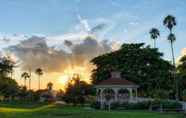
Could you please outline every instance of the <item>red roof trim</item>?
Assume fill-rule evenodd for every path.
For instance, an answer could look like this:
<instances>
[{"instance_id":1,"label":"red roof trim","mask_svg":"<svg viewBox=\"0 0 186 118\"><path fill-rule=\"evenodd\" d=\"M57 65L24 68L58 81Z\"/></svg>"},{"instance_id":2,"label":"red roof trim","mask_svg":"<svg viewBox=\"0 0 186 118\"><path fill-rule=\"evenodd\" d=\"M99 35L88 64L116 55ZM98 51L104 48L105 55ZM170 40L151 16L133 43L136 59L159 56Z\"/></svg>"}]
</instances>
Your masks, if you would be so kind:
<instances>
[{"instance_id":1,"label":"red roof trim","mask_svg":"<svg viewBox=\"0 0 186 118\"><path fill-rule=\"evenodd\" d=\"M114 78L109 78L111 79L104 80L97 84L100 85L136 85L136 84L128 80L124 79Z\"/></svg>"}]
</instances>

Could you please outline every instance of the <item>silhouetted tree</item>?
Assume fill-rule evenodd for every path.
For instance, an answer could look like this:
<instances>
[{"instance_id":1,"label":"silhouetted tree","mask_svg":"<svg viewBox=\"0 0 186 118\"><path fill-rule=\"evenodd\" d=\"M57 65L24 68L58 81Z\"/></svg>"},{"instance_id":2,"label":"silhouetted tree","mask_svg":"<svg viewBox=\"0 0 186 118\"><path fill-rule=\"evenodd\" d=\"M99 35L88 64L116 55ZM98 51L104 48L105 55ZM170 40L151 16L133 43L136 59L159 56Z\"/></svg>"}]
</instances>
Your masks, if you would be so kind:
<instances>
[{"instance_id":1,"label":"silhouetted tree","mask_svg":"<svg viewBox=\"0 0 186 118\"><path fill-rule=\"evenodd\" d=\"M174 16L170 15L169 15L165 17L163 21L163 25L167 27L168 28L170 32L167 38L169 41L171 45L172 58L172 62L174 67L173 70L173 74L172 74L175 81L176 96L175 94L176 98L176 100L180 99L178 97L178 87L177 82L178 84L177 80L178 81L176 78L176 68L175 61L174 52L173 43L175 42L176 38L172 31L173 27L176 26L176 18Z\"/></svg>"},{"instance_id":2,"label":"silhouetted tree","mask_svg":"<svg viewBox=\"0 0 186 118\"><path fill-rule=\"evenodd\" d=\"M165 26L169 29L170 33L167 39L170 41L171 45L172 55L172 60L173 58L172 62L173 60L173 64L175 67L175 61L174 54L173 43L176 39L174 34L172 32L173 27L176 26L176 18L174 16L170 15L166 16L163 22L164 26Z\"/></svg>"},{"instance_id":3,"label":"silhouetted tree","mask_svg":"<svg viewBox=\"0 0 186 118\"><path fill-rule=\"evenodd\" d=\"M35 71L35 72L38 76L38 88L40 91L40 78L43 74L43 70L41 68L37 68Z\"/></svg>"},{"instance_id":4,"label":"silhouetted tree","mask_svg":"<svg viewBox=\"0 0 186 118\"><path fill-rule=\"evenodd\" d=\"M165 17L163 21L163 25L164 25L169 29L170 33L172 33L172 29L175 25L176 27L176 18L174 17L175 16L169 15Z\"/></svg>"},{"instance_id":5,"label":"silhouetted tree","mask_svg":"<svg viewBox=\"0 0 186 118\"><path fill-rule=\"evenodd\" d=\"M0 76L6 77L13 72L13 68L15 67L15 63L9 58L11 57L0 57Z\"/></svg>"},{"instance_id":6,"label":"silhouetted tree","mask_svg":"<svg viewBox=\"0 0 186 118\"><path fill-rule=\"evenodd\" d=\"M179 80L178 84L180 92L179 94L183 96L183 95L186 96L186 55L185 55L182 57L181 58L179 61L179 65L177 67L178 74L179 76L177 77L180 77L176 79L180 79Z\"/></svg>"},{"instance_id":7,"label":"silhouetted tree","mask_svg":"<svg viewBox=\"0 0 186 118\"><path fill-rule=\"evenodd\" d=\"M152 28L149 33L150 33L151 40L152 38L154 42L154 48L156 48L156 41L157 39L160 35L160 33L158 29L154 28Z\"/></svg>"},{"instance_id":8,"label":"silhouetted tree","mask_svg":"<svg viewBox=\"0 0 186 118\"><path fill-rule=\"evenodd\" d=\"M47 88L50 92L53 88L53 83L51 82L50 81L47 85Z\"/></svg>"},{"instance_id":9,"label":"silhouetted tree","mask_svg":"<svg viewBox=\"0 0 186 118\"><path fill-rule=\"evenodd\" d=\"M25 79L24 80L24 85L26 88L26 80L31 77L30 76L27 72L24 72L21 74L21 78Z\"/></svg>"},{"instance_id":10,"label":"silhouetted tree","mask_svg":"<svg viewBox=\"0 0 186 118\"><path fill-rule=\"evenodd\" d=\"M186 55L185 55L182 57L181 58L179 61L180 63L177 68L179 72L180 73L184 76L186 77Z\"/></svg>"},{"instance_id":11,"label":"silhouetted tree","mask_svg":"<svg viewBox=\"0 0 186 118\"><path fill-rule=\"evenodd\" d=\"M67 102L68 103L73 103L75 105L80 104L84 104L85 100L86 100L86 96L90 94L91 88L91 86L85 82L80 80L79 76L76 76L78 77L72 79L72 81L69 81L68 86L67 84L66 90L63 97L63 100Z\"/></svg>"},{"instance_id":12,"label":"silhouetted tree","mask_svg":"<svg viewBox=\"0 0 186 118\"><path fill-rule=\"evenodd\" d=\"M16 81L10 77L9 78L9 74L11 74L12 73L15 66L15 63L9 58L11 57L0 57L0 95L4 97L4 99L5 99L9 100L14 98L17 94L19 90L18 85Z\"/></svg>"}]
</instances>

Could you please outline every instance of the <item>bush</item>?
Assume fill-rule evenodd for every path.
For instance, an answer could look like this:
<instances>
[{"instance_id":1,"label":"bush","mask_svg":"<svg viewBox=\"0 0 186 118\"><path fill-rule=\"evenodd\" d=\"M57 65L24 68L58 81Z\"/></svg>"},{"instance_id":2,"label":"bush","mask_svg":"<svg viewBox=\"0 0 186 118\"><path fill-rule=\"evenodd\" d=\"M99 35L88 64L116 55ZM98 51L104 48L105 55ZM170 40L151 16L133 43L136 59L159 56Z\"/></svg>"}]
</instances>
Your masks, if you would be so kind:
<instances>
[{"instance_id":1,"label":"bush","mask_svg":"<svg viewBox=\"0 0 186 118\"><path fill-rule=\"evenodd\" d=\"M126 108L126 109L131 110L142 110L149 109L150 103L151 102L147 101L145 102L131 103L128 104Z\"/></svg>"},{"instance_id":2,"label":"bush","mask_svg":"<svg viewBox=\"0 0 186 118\"><path fill-rule=\"evenodd\" d=\"M180 103L176 102L164 102L163 104L163 108L170 109L182 108L182 105Z\"/></svg>"},{"instance_id":3,"label":"bush","mask_svg":"<svg viewBox=\"0 0 186 118\"><path fill-rule=\"evenodd\" d=\"M168 101L156 100L154 101L147 101L135 103L124 103L120 104L117 102L115 102L111 103L111 109L127 110L148 110L151 106L152 108L152 110L155 106L157 110L158 109L162 106L163 109L175 109L182 108L182 104L179 103L174 101ZM92 108L99 109L101 108L101 106L100 102L93 102L91 105ZM107 108L107 106L103 107L106 108Z\"/></svg>"},{"instance_id":4,"label":"bush","mask_svg":"<svg viewBox=\"0 0 186 118\"><path fill-rule=\"evenodd\" d=\"M113 102L112 104L111 102L111 109L115 109L126 110L141 110L148 109L150 104L150 102L146 102L132 103L125 103L121 104L117 102ZM100 102L93 102L91 105L92 108L99 109L101 108L101 106ZM105 108L109 107L105 105L104 108Z\"/></svg>"},{"instance_id":5,"label":"bush","mask_svg":"<svg viewBox=\"0 0 186 118\"><path fill-rule=\"evenodd\" d=\"M111 109L116 109L120 107L121 106L118 102L114 102L112 103L111 104Z\"/></svg>"},{"instance_id":6,"label":"bush","mask_svg":"<svg viewBox=\"0 0 186 118\"><path fill-rule=\"evenodd\" d=\"M182 93L182 98L185 102L186 100L186 89L184 89Z\"/></svg>"},{"instance_id":7,"label":"bush","mask_svg":"<svg viewBox=\"0 0 186 118\"><path fill-rule=\"evenodd\" d=\"M101 103L99 102L94 102L90 105L92 108L99 109L101 108Z\"/></svg>"},{"instance_id":8,"label":"bush","mask_svg":"<svg viewBox=\"0 0 186 118\"><path fill-rule=\"evenodd\" d=\"M162 106L163 109L175 109L182 108L182 104L181 104L178 102L174 101L160 100L155 100L157 101L153 101L152 104L151 102L152 106Z\"/></svg>"}]
</instances>

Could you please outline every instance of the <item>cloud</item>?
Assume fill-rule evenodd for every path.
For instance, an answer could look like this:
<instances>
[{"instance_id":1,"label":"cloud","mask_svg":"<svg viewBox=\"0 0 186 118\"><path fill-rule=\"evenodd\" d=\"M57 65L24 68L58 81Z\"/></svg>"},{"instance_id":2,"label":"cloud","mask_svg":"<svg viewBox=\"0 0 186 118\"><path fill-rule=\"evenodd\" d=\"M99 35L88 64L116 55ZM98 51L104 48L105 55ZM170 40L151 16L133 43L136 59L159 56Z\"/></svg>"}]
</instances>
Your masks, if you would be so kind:
<instances>
[{"instance_id":1,"label":"cloud","mask_svg":"<svg viewBox=\"0 0 186 118\"><path fill-rule=\"evenodd\" d=\"M94 33L104 29L107 25L105 23L101 23L97 25L91 29L91 32Z\"/></svg>"},{"instance_id":2,"label":"cloud","mask_svg":"<svg viewBox=\"0 0 186 118\"><path fill-rule=\"evenodd\" d=\"M1 34L0 37L0 50L7 47L8 46L14 45L19 43L21 41L25 40L26 36L25 35L17 34L10 35L8 34Z\"/></svg>"},{"instance_id":3,"label":"cloud","mask_svg":"<svg viewBox=\"0 0 186 118\"><path fill-rule=\"evenodd\" d=\"M89 27L88 20L83 18L82 18L80 14L78 14L77 17L80 23L80 27L83 28L81 30L86 32L90 32L91 30L90 25Z\"/></svg>"},{"instance_id":4,"label":"cloud","mask_svg":"<svg viewBox=\"0 0 186 118\"><path fill-rule=\"evenodd\" d=\"M9 47L5 49L7 50L16 56L21 62L20 67L24 70L28 70L30 67L33 71L34 70L39 67L43 68L46 72L62 72L67 68L70 66L86 66L84 65L90 66L90 65L89 61L93 58L101 54L103 54L112 51L112 47L111 42L105 40L101 41L99 41L94 37L90 35L80 40L82 41L78 43L74 43L73 40L64 40L60 47L64 47L60 49L55 49L55 45L51 46L47 46L47 40L50 40L46 37L43 37L33 36L25 40L14 46L9 46ZM68 51L63 48L69 48L67 49L71 51Z\"/></svg>"},{"instance_id":5,"label":"cloud","mask_svg":"<svg viewBox=\"0 0 186 118\"><path fill-rule=\"evenodd\" d=\"M182 57L183 56L186 55L186 48L183 48L181 52Z\"/></svg>"},{"instance_id":6,"label":"cloud","mask_svg":"<svg viewBox=\"0 0 186 118\"><path fill-rule=\"evenodd\" d=\"M86 69L91 69L91 65L89 62L91 59L97 56L117 49L120 47L120 43L119 43L115 41L109 41L104 39L104 35L111 29L112 29L113 25L111 21L103 18L99 18L92 20L85 19L83 18L79 15L77 15L77 19L78 18L80 23L79 24L74 26L74 28L78 28L80 29L75 32L69 33L61 35L55 36L42 36L37 35L33 36L28 36L23 38L19 38L22 40L17 40L15 44L13 44L14 40L13 42L11 38L12 44L5 48L5 51L7 51L13 55L15 55L18 60L20 60L20 68L23 70L28 70L30 67L33 71L34 70L39 67L43 68L45 71L50 73L55 72L62 73L67 68L75 66L83 66L88 68ZM15 37L19 37L21 36L15 35ZM89 24L91 22L92 26Z\"/></svg>"},{"instance_id":7,"label":"cloud","mask_svg":"<svg viewBox=\"0 0 186 118\"><path fill-rule=\"evenodd\" d=\"M183 48L181 51L181 55L176 58L176 64L179 65L180 63L180 59L184 56L186 55L186 48Z\"/></svg>"},{"instance_id":8,"label":"cloud","mask_svg":"<svg viewBox=\"0 0 186 118\"><path fill-rule=\"evenodd\" d=\"M17 45L8 47L7 50L8 50L17 56L21 61L22 62L21 65L20 65L23 70L28 70L29 68L34 69L39 67L43 67L42 68L49 72L52 71L58 71L62 68L66 66L67 62L67 59L69 55L63 51L59 51L55 50L52 48L48 47L45 40L44 39L46 38L42 37L32 36L26 40L22 41Z\"/></svg>"}]
</instances>

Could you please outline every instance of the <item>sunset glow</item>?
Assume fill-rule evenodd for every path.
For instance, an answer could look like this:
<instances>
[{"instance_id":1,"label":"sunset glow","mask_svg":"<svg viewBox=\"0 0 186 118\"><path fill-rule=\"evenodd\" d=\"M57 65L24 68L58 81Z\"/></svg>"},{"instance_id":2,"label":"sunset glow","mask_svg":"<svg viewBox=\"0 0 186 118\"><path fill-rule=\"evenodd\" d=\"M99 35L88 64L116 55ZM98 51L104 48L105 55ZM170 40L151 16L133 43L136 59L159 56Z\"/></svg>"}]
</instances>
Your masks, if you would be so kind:
<instances>
[{"instance_id":1,"label":"sunset glow","mask_svg":"<svg viewBox=\"0 0 186 118\"><path fill-rule=\"evenodd\" d=\"M78 75L80 78L80 80L82 80L88 83L91 83L91 78L90 80L91 74L91 72L87 70L91 70L86 68L88 67L84 67L76 66L75 67L71 68L73 67L70 68L70 67L66 69L62 75L60 76L59 77L57 81L59 83L62 85L62 88L64 91L65 87L70 80L74 77Z\"/></svg>"}]
</instances>

